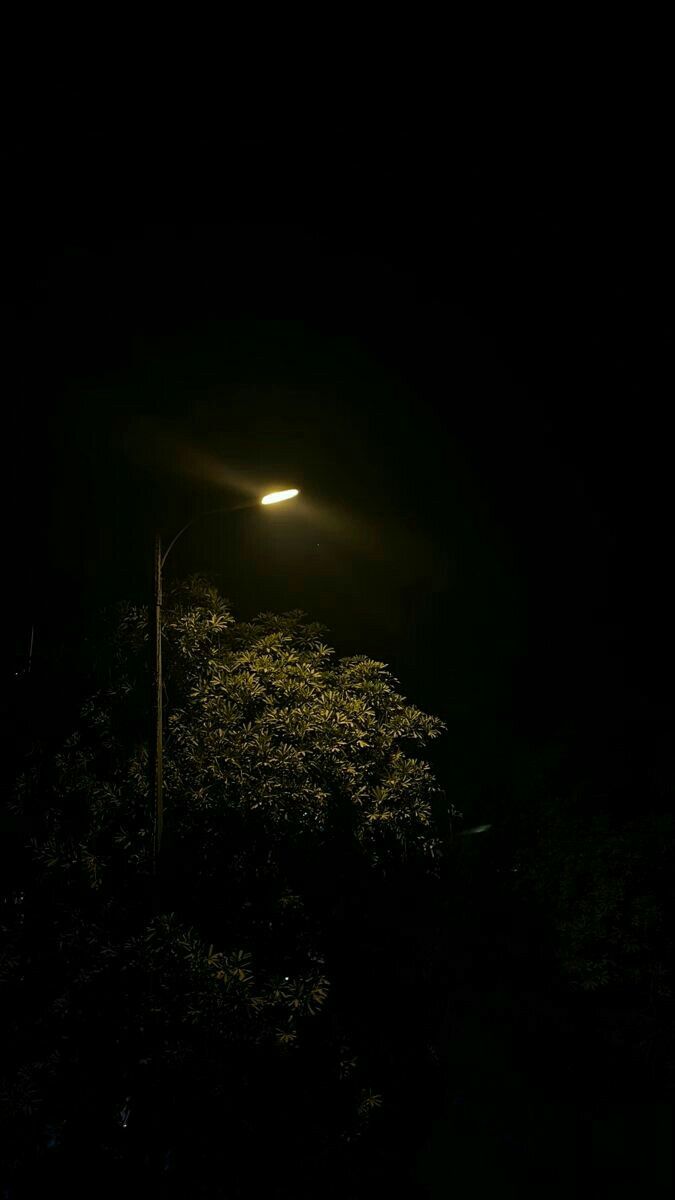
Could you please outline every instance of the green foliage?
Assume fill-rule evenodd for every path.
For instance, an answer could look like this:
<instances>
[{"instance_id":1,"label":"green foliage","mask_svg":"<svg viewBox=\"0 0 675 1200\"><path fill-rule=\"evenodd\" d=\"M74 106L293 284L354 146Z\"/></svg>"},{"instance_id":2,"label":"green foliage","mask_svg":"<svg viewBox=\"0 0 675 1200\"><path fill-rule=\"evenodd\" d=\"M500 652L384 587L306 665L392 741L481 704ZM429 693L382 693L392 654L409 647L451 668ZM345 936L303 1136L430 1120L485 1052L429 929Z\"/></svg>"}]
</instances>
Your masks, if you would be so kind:
<instances>
[{"instance_id":1,"label":"green foliage","mask_svg":"<svg viewBox=\"0 0 675 1200\"><path fill-rule=\"evenodd\" d=\"M12 912L5 925L4 975L14 1041L2 1095L16 1160L32 1155L53 1127L74 1155L86 1130L91 1144L114 1159L115 1114L129 1096L127 1125L141 1127L159 1087L165 1134L184 1154L211 1130L208 1154L218 1156L216 1126L232 1122L242 1146L268 1128L287 1145L314 1129L317 1147L357 1136L383 1099L367 1069L368 1053L335 1000L325 944L335 901L389 864L413 861L436 873L442 844L431 815L440 794L431 769L417 754L444 726L406 701L385 665L362 656L338 659L324 641L325 631L300 613L262 614L251 622L236 622L226 601L205 581L193 578L167 595L164 616L167 711L164 770L165 818L162 860L163 915L152 921L148 906L152 841L147 752L148 637L146 612L126 607L109 637L104 686L83 705L80 725L58 753L27 764L16 784L15 811L34 814L30 845L32 867L20 918ZM180 1093L202 1096L179 1134L173 1116ZM27 1011L32 1021L30 1040L24 1031Z\"/></svg>"},{"instance_id":2,"label":"green foliage","mask_svg":"<svg viewBox=\"0 0 675 1200\"><path fill-rule=\"evenodd\" d=\"M405 703L384 665L361 656L336 661L318 625L304 622L302 613L264 614L252 622L234 625L221 604L212 609L174 609L167 621L171 673L168 688L173 699L167 746L167 806L172 801L177 830L191 824L197 812L214 833L222 808L256 815L265 836L273 841L309 831L318 840L332 835L343 816L357 841L376 859L396 841L405 849L416 848L433 858L440 848L430 829L430 798L436 786L427 766L404 754L402 745L421 746L442 732L442 723Z\"/></svg>"}]
</instances>

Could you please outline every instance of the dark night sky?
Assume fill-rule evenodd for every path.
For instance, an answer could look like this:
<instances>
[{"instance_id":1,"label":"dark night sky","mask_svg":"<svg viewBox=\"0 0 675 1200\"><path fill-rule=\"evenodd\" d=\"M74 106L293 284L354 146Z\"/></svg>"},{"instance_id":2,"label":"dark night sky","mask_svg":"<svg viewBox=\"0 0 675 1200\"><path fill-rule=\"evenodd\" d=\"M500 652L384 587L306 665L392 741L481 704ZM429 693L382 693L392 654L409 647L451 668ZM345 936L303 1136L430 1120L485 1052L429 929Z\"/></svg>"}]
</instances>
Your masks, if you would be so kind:
<instances>
[{"instance_id":1,"label":"dark night sky","mask_svg":"<svg viewBox=\"0 0 675 1200\"><path fill-rule=\"evenodd\" d=\"M487 189L476 202L388 220L328 218L311 223L135 224L19 221L7 240L5 260L6 375L4 504L9 613L6 658L11 660L36 623L36 656L112 598L145 596L156 522L167 538L195 512L238 499L237 486L298 485L303 508L204 521L177 548L172 569L210 573L240 614L299 606L327 624L337 650L383 657L394 666L406 695L451 723L442 761L448 787L462 791L462 808L476 812L506 789L513 750L552 737L625 742L636 720L672 715L671 457L663 366L667 336L657 238L634 205L607 203L579 186L567 194L506 188L499 203Z\"/></svg>"}]
</instances>

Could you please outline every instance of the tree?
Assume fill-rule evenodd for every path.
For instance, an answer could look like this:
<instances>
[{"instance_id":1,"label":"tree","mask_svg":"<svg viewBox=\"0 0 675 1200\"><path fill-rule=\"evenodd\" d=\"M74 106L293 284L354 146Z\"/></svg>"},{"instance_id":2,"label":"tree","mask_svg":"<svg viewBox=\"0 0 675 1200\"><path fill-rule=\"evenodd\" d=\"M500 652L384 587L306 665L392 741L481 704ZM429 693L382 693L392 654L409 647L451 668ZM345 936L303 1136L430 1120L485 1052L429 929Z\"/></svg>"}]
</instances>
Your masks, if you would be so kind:
<instances>
[{"instance_id":1,"label":"tree","mask_svg":"<svg viewBox=\"0 0 675 1200\"><path fill-rule=\"evenodd\" d=\"M671 916L675 900L675 824L669 802L673 779L667 763L663 770L664 789L650 786L650 773L656 765L656 756L642 758L639 778L614 780L604 764L565 769L552 748L549 761L530 763L531 780L523 779L521 812L511 814L511 833L514 883L522 898L540 914L547 927L560 981L578 1011L605 1045L607 1057L620 1064L623 1079L628 1078L630 1065L672 1096L675 1067L675 1041L672 1015L674 948Z\"/></svg>"},{"instance_id":2,"label":"tree","mask_svg":"<svg viewBox=\"0 0 675 1200\"><path fill-rule=\"evenodd\" d=\"M418 754L444 726L406 701L385 665L360 655L339 659L323 640L324 630L299 611L236 622L226 601L205 581L195 577L169 594L165 613L168 719L165 747L165 820L161 876L162 916L152 920L148 904L152 835L148 796L147 693L148 613L130 606L122 610L98 666L102 684L83 706L80 725L57 752L27 761L17 783L14 811L31 821L30 867L20 899L5 914L2 971L12 1037L2 1100L14 1170L41 1155L51 1173L104 1165L110 1180L129 1170L160 1172L193 1195L240 1195L260 1173L260 1147L273 1165L270 1195L298 1194L298 1166L345 1159L383 1103L367 1020L367 953L377 951L377 911L393 871L431 880L437 876L444 843L431 811L444 802L430 766ZM196 1164L209 1168L200 1186Z\"/></svg>"}]
</instances>

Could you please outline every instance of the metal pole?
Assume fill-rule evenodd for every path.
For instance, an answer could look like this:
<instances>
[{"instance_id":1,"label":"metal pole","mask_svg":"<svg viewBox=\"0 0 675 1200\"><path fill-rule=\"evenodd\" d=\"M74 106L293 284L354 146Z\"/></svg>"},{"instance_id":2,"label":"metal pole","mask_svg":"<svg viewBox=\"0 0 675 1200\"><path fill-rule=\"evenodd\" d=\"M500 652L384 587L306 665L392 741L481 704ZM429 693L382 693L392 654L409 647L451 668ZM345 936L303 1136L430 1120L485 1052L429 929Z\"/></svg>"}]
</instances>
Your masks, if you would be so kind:
<instances>
[{"instance_id":1,"label":"metal pole","mask_svg":"<svg viewBox=\"0 0 675 1200\"><path fill-rule=\"evenodd\" d=\"M152 910L154 917L160 912L160 855L163 821L163 685L162 662L162 570L167 557L176 542L198 518L192 518L175 536L163 555L160 534L156 533L154 556L154 582L151 630L153 661L153 681L152 728L150 738L150 781L153 827L152 899ZM202 514L204 516L253 507L249 502L229 509L214 509Z\"/></svg>"},{"instance_id":2,"label":"metal pole","mask_svg":"<svg viewBox=\"0 0 675 1200\"><path fill-rule=\"evenodd\" d=\"M161 642L162 632L162 560L161 537L157 534L155 540L154 571L154 585L152 629L153 663L153 723L151 747L151 780L154 824L153 829L153 915L158 915L160 903L160 886L159 867L163 817L163 707L162 646Z\"/></svg>"}]
</instances>

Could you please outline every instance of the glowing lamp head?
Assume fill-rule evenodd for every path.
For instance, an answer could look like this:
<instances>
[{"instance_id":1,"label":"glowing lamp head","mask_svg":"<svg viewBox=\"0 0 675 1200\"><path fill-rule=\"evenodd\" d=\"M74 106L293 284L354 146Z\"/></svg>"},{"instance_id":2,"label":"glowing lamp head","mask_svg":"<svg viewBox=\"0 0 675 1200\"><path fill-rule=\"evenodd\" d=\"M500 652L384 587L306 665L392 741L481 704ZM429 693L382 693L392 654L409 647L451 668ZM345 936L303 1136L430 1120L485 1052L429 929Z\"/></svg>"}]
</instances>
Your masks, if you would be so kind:
<instances>
[{"instance_id":1,"label":"glowing lamp head","mask_svg":"<svg viewBox=\"0 0 675 1200\"><path fill-rule=\"evenodd\" d=\"M293 498L299 494L299 489L289 489L284 491L270 493L264 496L261 501L261 504L266 505L275 504Z\"/></svg>"}]
</instances>

